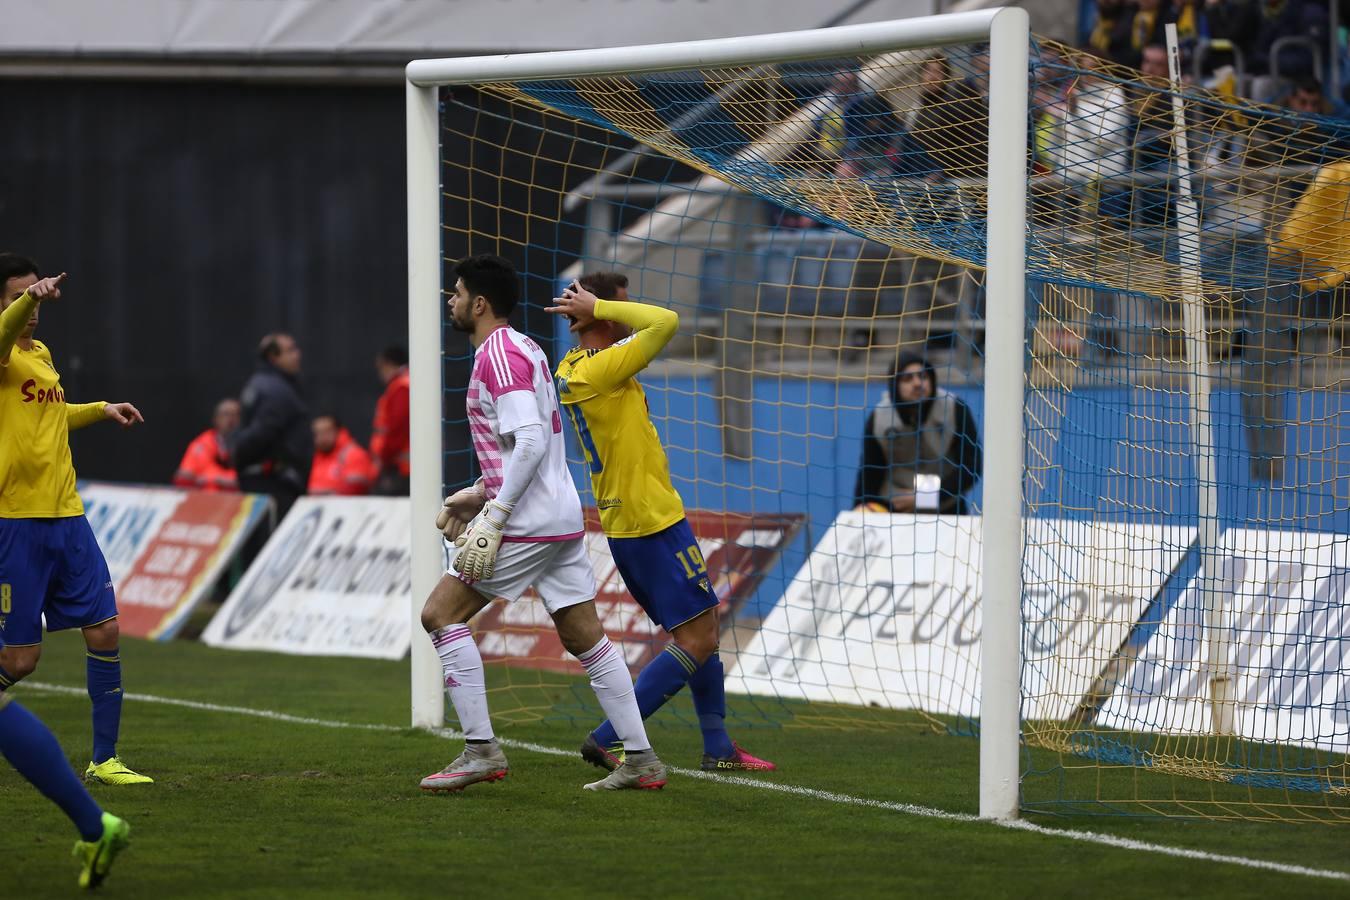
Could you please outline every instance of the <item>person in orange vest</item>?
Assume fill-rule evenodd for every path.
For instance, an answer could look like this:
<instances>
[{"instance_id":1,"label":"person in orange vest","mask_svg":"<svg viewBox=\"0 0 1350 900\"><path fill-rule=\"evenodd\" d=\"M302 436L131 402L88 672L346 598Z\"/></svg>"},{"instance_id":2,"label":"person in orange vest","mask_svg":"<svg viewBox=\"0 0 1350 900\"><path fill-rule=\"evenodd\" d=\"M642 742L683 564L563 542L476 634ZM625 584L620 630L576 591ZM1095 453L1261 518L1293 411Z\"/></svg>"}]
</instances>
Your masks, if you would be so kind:
<instances>
[{"instance_id":1,"label":"person in orange vest","mask_svg":"<svg viewBox=\"0 0 1350 900\"><path fill-rule=\"evenodd\" d=\"M360 496L370 493L375 474L375 468L370 456L342 425L335 415L326 413L313 418L312 425L315 449L308 487L309 495L337 495Z\"/></svg>"},{"instance_id":2,"label":"person in orange vest","mask_svg":"<svg viewBox=\"0 0 1350 900\"><path fill-rule=\"evenodd\" d=\"M371 443L371 453L378 469L375 493L388 496L407 496L409 492L410 458L409 451L409 375L407 350L395 344L377 353L376 370L386 387L376 406Z\"/></svg>"},{"instance_id":3,"label":"person in orange vest","mask_svg":"<svg viewBox=\"0 0 1350 900\"><path fill-rule=\"evenodd\" d=\"M218 402L213 413L212 427L198 435L189 445L173 478L173 485L211 491L230 492L239 491L237 473L227 462L226 438L240 426L241 408L239 401L233 398L225 398Z\"/></svg>"}]
</instances>

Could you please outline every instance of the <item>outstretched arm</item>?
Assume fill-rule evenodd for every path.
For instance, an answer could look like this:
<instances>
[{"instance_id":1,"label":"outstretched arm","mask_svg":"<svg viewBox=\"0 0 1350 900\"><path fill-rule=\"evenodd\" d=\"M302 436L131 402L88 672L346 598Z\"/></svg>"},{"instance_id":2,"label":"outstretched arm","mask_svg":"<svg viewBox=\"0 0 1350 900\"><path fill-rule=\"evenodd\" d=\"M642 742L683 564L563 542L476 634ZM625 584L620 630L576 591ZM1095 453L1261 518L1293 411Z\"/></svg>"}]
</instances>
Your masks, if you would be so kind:
<instances>
[{"instance_id":1,"label":"outstretched arm","mask_svg":"<svg viewBox=\"0 0 1350 900\"><path fill-rule=\"evenodd\" d=\"M31 316L37 304L45 301L58 299L61 295L60 288L68 276L64 272L57 276L40 279L26 290L0 313L0 362L7 361L12 348Z\"/></svg>"},{"instance_id":2,"label":"outstretched arm","mask_svg":"<svg viewBox=\"0 0 1350 900\"><path fill-rule=\"evenodd\" d=\"M67 414L67 425L69 430L77 430L103 420L105 416L104 409L107 405L105 401L96 401L91 403L73 404L67 404L66 408Z\"/></svg>"},{"instance_id":3,"label":"outstretched arm","mask_svg":"<svg viewBox=\"0 0 1350 900\"><path fill-rule=\"evenodd\" d=\"M96 401L91 403L77 404L67 404L67 422L69 430L76 430L104 420L110 420L127 427L144 422L143 416L135 406L129 403L109 403L105 401Z\"/></svg>"},{"instance_id":4,"label":"outstretched arm","mask_svg":"<svg viewBox=\"0 0 1350 900\"><path fill-rule=\"evenodd\" d=\"M7 360L15 342L25 326L38 302L30 292L25 291L21 296L0 313L0 361Z\"/></svg>"}]
</instances>

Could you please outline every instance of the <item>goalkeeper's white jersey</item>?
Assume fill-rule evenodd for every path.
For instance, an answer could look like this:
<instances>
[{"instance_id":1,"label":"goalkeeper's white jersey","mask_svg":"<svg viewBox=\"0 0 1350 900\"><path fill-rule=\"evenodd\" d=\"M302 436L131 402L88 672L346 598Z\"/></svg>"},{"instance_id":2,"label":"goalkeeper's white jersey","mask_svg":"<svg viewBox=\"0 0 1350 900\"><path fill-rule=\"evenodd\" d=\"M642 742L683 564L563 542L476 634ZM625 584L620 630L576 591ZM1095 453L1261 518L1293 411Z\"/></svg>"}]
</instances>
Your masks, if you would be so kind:
<instances>
[{"instance_id":1,"label":"goalkeeper's white jersey","mask_svg":"<svg viewBox=\"0 0 1350 900\"><path fill-rule=\"evenodd\" d=\"M580 499L567 466L561 417L547 357L535 341L508 326L493 331L477 349L467 392L466 407L470 433L488 499L496 497L511 461L514 444L513 433L523 426L536 423L542 425L547 449L535 476L516 505L505 530L505 541L553 541L580 538L584 530Z\"/></svg>"}]
</instances>

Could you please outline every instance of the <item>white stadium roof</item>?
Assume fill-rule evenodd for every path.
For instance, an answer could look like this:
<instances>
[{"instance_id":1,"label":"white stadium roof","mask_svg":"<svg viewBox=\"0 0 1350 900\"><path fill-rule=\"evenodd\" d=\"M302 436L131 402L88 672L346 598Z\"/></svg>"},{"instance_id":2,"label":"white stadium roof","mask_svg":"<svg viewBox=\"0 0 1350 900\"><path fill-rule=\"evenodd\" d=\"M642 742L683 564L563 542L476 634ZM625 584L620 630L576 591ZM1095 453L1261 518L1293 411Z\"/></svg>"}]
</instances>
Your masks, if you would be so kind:
<instances>
[{"instance_id":1,"label":"white stadium roof","mask_svg":"<svg viewBox=\"0 0 1350 900\"><path fill-rule=\"evenodd\" d=\"M0 0L7 26L0 34L0 55L6 67L21 66L40 73L40 66L94 68L117 62L140 66L251 62L337 66L401 63L416 57L615 46L783 31L908 17L933 13L935 0L605 0L28 0Z\"/></svg>"},{"instance_id":2,"label":"white stadium roof","mask_svg":"<svg viewBox=\"0 0 1350 900\"><path fill-rule=\"evenodd\" d=\"M106 77L365 80L402 80L402 65L414 58L608 47L809 29L827 25L854 24L1005 5L1027 7L1036 32L1072 40L1078 0L0 0L0 11L8 27L0 31L0 77Z\"/></svg>"}]
</instances>

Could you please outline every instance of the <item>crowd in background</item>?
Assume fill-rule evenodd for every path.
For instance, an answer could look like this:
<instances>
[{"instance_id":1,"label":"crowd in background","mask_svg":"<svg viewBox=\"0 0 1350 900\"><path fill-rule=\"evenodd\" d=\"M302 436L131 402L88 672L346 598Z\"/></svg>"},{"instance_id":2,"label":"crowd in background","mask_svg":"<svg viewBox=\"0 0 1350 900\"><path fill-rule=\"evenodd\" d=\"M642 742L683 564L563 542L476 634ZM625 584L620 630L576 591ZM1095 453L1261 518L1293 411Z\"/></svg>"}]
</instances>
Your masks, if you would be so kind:
<instances>
[{"instance_id":1,"label":"crowd in background","mask_svg":"<svg viewBox=\"0 0 1350 900\"><path fill-rule=\"evenodd\" d=\"M292 336L279 333L266 335L260 343L255 370L241 390L240 399L226 398L217 403L210 427L191 441L173 478L174 485L212 491L247 491L267 494L275 500L282 515L300 495L368 495L407 496L409 487L409 378L407 350L400 346L391 346L377 353L374 370L385 387L373 413L371 448L363 448L333 412L311 412L300 383L302 352Z\"/></svg>"},{"instance_id":2,"label":"crowd in background","mask_svg":"<svg viewBox=\"0 0 1350 900\"><path fill-rule=\"evenodd\" d=\"M1324 87L1331 68L1345 61L1329 53L1327 0L1188 0L1173 8L1164 0L1099 0L1090 36L1080 51L1066 55L1048 46L1035 55L1031 132L1035 171L1040 174L1059 173L1080 180L1093 180L1165 166L1171 158L1169 71L1163 26L1176 22L1180 38L1183 82L1194 85L1198 78L1219 95L1239 96L1281 106L1297 114L1342 117L1350 110L1342 97L1329 95ZM838 72L822 96L805 157L815 161L820 174L848 178L921 178L936 182L983 178L988 117L988 51L984 46L969 52L935 52L918 63L916 100L899 112L854 69ZM1275 135L1261 133L1248 164L1288 163L1292 146L1281 146L1278 159L1269 144ZM778 217L781 224L810 228L816 222L788 213ZM1114 64L1137 70L1137 77L1116 69L1102 76L1095 74Z\"/></svg>"},{"instance_id":3,"label":"crowd in background","mask_svg":"<svg viewBox=\"0 0 1350 900\"><path fill-rule=\"evenodd\" d=\"M1203 45L1205 52L1241 61L1244 76L1275 75L1291 81L1277 87L1286 93L1294 80L1312 78L1323 82L1328 74L1325 66L1316 65L1322 49L1330 46L1331 18L1327 0L1180 0L1174 5L1164 0L1098 0L1086 45L1104 59L1143 71L1147 48L1164 45L1164 26L1175 22L1181 47L1188 56ZM1264 95L1259 100L1280 99Z\"/></svg>"}]
</instances>

